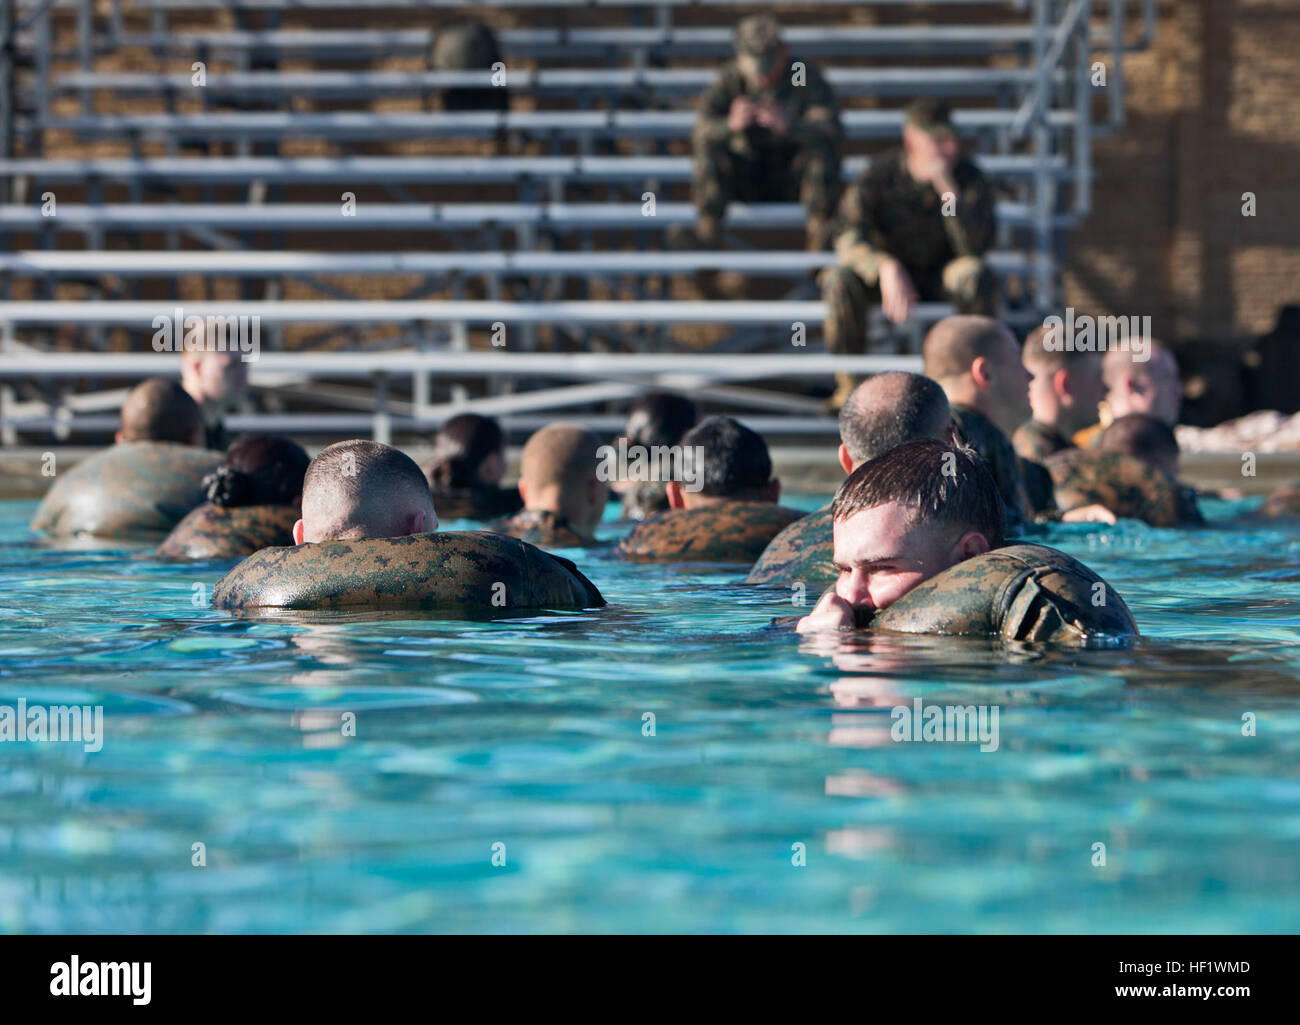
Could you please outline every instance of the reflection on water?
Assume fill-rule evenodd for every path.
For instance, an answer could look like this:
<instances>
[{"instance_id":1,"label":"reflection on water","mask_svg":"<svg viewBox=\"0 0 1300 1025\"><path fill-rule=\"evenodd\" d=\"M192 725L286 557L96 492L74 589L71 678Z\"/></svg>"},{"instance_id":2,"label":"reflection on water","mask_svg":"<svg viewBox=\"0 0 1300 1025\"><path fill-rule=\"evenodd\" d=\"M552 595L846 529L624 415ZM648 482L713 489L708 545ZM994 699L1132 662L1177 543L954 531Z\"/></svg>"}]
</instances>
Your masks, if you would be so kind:
<instances>
[{"instance_id":1,"label":"reflection on water","mask_svg":"<svg viewBox=\"0 0 1300 1025\"><path fill-rule=\"evenodd\" d=\"M802 638L768 623L798 611L788 591L744 588L735 569L626 566L595 553L574 556L612 603L608 610L471 621L431 615L339 613L232 618L195 603L225 567L160 565L134 551L34 549L22 529L33 503L0 503L0 700L103 704L106 742L98 755L66 744L0 743L0 929L8 931L606 930L765 931L1294 931L1300 924L1296 837L1300 835L1300 539L1280 528L1164 532L1135 525L1055 528L1045 539L1084 559L1120 589L1144 632L1130 648L1078 651L901 635ZM927 705L997 706L1000 742L995 752L970 743L898 743L891 735L892 711L920 700ZM206 867L192 865L194 843L204 844ZM1093 865L1095 844L1105 844L1106 865Z\"/></svg>"}]
</instances>

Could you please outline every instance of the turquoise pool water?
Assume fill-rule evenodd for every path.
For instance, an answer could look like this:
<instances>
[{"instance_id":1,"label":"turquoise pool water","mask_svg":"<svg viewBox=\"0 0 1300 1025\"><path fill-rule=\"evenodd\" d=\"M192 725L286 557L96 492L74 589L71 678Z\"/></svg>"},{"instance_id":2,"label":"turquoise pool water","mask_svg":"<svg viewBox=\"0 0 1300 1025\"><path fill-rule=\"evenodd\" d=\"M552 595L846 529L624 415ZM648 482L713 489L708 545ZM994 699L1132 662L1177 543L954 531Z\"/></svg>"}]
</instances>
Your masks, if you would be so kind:
<instances>
[{"instance_id":1,"label":"turquoise pool water","mask_svg":"<svg viewBox=\"0 0 1300 1025\"><path fill-rule=\"evenodd\" d=\"M1283 529L1056 528L1045 540L1085 559L1125 595L1146 636L1130 651L1011 652L978 641L902 639L829 651L764 625L793 609L788 594L739 587L735 571L624 566L587 553L576 557L613 604L600 614L558 614L490 623L345 617L308 624L241 621L193 604L197 583L211 588L223 566L166 566L108 551L57 552L27 546L31 502L0 502L0 703L103 705L103 750L67 743L0 743L0 930L9 932L826 931L903 932L1290 931L1300 926L1300 535ZM923 703L997 706L1001 745L892 742L891 707ZM341 735L341 713L356 713L356 737ZM1245 508L1208 502L1212 519ZM192 865L194 844L205 844L206 866ZM1242 736L1244 714L1254 715L1256 736ZM643 735L644 714L655 714L654 736Z\"/></svg>"}]
</instances>

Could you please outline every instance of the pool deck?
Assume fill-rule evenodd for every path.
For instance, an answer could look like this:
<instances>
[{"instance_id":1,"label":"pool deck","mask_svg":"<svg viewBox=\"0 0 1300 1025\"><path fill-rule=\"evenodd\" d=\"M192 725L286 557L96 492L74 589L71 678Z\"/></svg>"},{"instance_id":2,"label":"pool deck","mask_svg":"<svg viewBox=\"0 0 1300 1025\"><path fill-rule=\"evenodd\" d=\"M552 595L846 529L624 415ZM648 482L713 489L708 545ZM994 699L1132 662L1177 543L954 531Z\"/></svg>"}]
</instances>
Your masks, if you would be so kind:
<instances>
[{"instance_id":1,"label":"pool deck","mask_svg":"<svg viewBox=\"0 0 1300 1025\"><path fill-rule=\"evenodd\" d=\"M1300 480L1300 452L1258 453L1255 477L1242 477L1242 455L1238 452L1184 454L1181 463L1183 480L1201 489L1237 488L1247 495L1262 495L1278 486ZM772 453L776 473L786 494L830 494L844 479L833 449L829 446L773 446ZM54 448L20 447L0 450L0 498L40 498L52 479L41 476L41 469L45 453L56 452L58 466L65 470L95 452L98 448L70 446ZM403 449L421 464L431 456L432 450L428 445L412 445ZM509 479L517 479L519 448L513 446L509 452ZM308 445L307 450L314 455L323 445Z\"/></svg>"}]
</instances>

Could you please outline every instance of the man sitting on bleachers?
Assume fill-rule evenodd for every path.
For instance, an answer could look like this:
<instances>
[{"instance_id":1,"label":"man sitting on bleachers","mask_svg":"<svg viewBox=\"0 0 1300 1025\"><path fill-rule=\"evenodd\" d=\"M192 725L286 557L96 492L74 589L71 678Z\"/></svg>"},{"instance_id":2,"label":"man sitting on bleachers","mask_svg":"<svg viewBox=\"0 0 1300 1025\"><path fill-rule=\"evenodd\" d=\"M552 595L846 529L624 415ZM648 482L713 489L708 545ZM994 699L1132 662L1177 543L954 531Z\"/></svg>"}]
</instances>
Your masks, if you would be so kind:
<instances>
[{"instance_id":1,"label":"man sitting on bleachers","mask_svg":"<svg viewBox=\"0 0 1300 1025\"><path fill-rule=\"evenodd\" d=\"M863 176L847 190L841 203L835 245L839 265L822 273L823 297L828 309L824 335L829 352L859 355L865 351L869 312L879 304L890 322L904 323L917 300L953 302L960 312L994 315L995 283L982 258L995 238L995 198L993 188L973 162L962 155L946 102L924 98L908 106L903 127L903 148L876 156ZM852 374L836 373L837 389L828 405L838 410L857 383Z\"/></svg>"},{"instance_id":2,"label":"man sitting on bleachers","mask_svg":"<svg viewBox=\"0 0 1300 1025\"><path fill-rule=\"evenodd\" d=\"M793 59L780 37L778 22L768 14L743 18L736 29L736 55L703 98L694 138L694 200L698 210L697 243L704 248L718 248L721 240L721 222L729 202L802 202L807 210L807 248L821 251L828 242L827 226L840 192L840 152L842 136L837 100L818 68L809 61Z\"/></svg>"}]
</instances>

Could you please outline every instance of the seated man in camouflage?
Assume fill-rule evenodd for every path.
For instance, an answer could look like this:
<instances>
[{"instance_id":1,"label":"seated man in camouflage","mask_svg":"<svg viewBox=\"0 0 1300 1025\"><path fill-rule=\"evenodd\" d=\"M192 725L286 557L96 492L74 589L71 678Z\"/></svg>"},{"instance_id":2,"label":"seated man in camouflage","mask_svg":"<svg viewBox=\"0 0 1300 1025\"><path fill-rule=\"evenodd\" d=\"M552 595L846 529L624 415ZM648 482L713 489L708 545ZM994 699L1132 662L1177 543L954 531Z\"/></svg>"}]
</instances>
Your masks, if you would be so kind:
<instances>
[{"instance_id":1,"label":"seated man in camouflage","mask_svg":"<svg viewBox=\"0 0 1300 1025\"><path fill-rule=\"evenodd\" d=\"M1040 326L1030 333L1024 344L1022 362L1032 376L1028 394L1032 415L1012 435L1013 446L1020 457L1039 462L1054 453L1074 446L1073 437L1079 431L1098 421L1098 406L1104 395L1101 360L1096 352L1066 348L1062 340L1054 339L1047 326Z\"/></svg>"},{"instance_id":2,"label":"seated man in camouflage","mask_svg":"<svg viewBox=\"0 0 1300 1025\"><path fill-rule=\"evenodd\" d=\"M906 372L886 372L870 377L856 388L839 411L840 445L838 451L839 463L847 475L865 462L906 441L924 438L951 442L954 430L949 404L941 387L928 377ZM753 584L804 584L818 587L834 580L831 509L829 505L789 525L772 540L752 568L745 582Z\"/></svg>"},{"instance_id":3,"label":"seated man in camouflage","mask_svg":"<svg viewBox=\"0 0 1300 1025\"><path fill-rule=\"evenodd\" d=\"M577 423L555 423L541 429L528 438L521 456L519 491L524 501L524 509L513 516L490 523L489 529L546 548L586 547L597 544L594 535L608 499L608 486L597 476L599 440L593 433Z\"/></svg>"},{"instance_id":4,"label":"seated man in camouflage","mask_svg":"<svg viewBox=\"0 0 1300 1025\"><path fill-rule=\"evenodd\" d=\"M1118 517L1139 519L1153 526L1203 525L1194 490L1178 483L1179 450L1172 428L1155 417L1131 414L1115 420L1102 433L1097 447L1088 449L1068 449L1047 458L1046 465L1053 478L1057 503L1062 509L1092 503L1103 505Z\"/></svg>"},{"instance_id":5,"label":"seated man in camouflage","mask_svg":"<svg viewBox=\"0 0 1300 1025\"><path fill-rule=\"evenodd\" d=\"M809 250L825 249L829 219L841 190L840 148L842 137L837 100L816 66L805 59L794 60L780 38L778 22L770 15L760 14L744 18L736 29L736 56L702 98L699 121L694 133L694 199L698 212L696 246L717 249L721 243L721 222L729 202L803 202L807 211L807 243Z\"/></svg>"},{"instance_id":6,"label":"seated man in camouflage","mask_svg":"<svg viewBox=\"0 0 1300 1025\"><path fill-rule=\"evenodd\" d=\"M983 461L968 449L922 439L899 446L857 468L842 485L832 506L836 583L797 625L800 634L865 627L898 632L994 637L1005 640L1080 644L1099 637L1112 638L1136 636L1137 626L1121 597L1086 566L1058 550L1035 544L1004 545L1005 505Z\"/></svg>"},{"instance_id":7,"label":"seated man in camouflage","mask_svg":"<svg viewBox=\"0 0 1300 1025\"><path fill-rule=\"evenodd\" d=\"M994 240L995 206L993 189L973 162L962 156L946 103L920 99L907 108L903 132L903 149L876 156L862 178L847 189L840 206L835 244L839 265L822 273L823 297L827 307L826 348L834 353L863 354L870 311L879 304L890 321L902 324L918 300L955 302L960 312L994 314L996 281L982 259ZM836 392L828 404L838 409L856 383L852 374L838 373Z\"/></svg>"},{"instance_id":8,"label":"seated man in camouflage","mask_svg":"<svg viewBox=\"0 0 1300 1025\"><path fill-rule=\"evenodd\" d=\"M780 481L772 477L770 454L762 437L730 417L712 415L682 437L682 479L668 482L667 488L670 510L647 517L618 545L617 554L631 560L647 562L709 562L750 564L782 529L802 516L799 511L779 506Z\"/></svg>"},{"instance_id":9,"label":"seated man in camouflage","mask_svg":"<svg viewBox=\"0 0 1300 1025\"><path fill-rule=\"evenodd\" d=\"M1177 424L1182 402L1183 390L1177 361L1171 350L1155 339L1149 339L1145 360L1132 350L1112 349L1106 352L1102 361L1102 372L1106 395L1099 408L1099 422L1078 432L1074 439L1076 444L1085 447L1095 444L1104 428L1118 418L1132 414L1152 416L1172 427Z\"/></svg>"}]
</instances>

